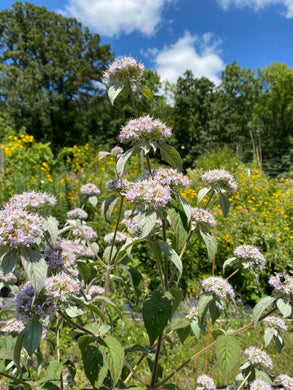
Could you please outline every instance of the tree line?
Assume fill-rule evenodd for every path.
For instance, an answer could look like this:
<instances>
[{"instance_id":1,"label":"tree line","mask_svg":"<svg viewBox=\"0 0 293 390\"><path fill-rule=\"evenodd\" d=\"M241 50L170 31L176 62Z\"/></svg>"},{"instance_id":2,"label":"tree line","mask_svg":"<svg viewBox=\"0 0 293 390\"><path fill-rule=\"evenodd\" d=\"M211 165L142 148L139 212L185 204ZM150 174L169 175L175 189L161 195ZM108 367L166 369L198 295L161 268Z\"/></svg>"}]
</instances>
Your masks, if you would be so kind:
<instances>
[{"instance_id":1,"label":"tree line","mask_svg":"<svg viewBox=\"0 0 293 390\"><path fill-rule=\"evenodd\" d=\"M132 116L132 110L126 96L121 96L115 103L114 110L110 105L103 82L103 72L114 58L109 45L101 45L99 34L93 34L73 18L66 18L45 8L28 3L16 2L11 9L0 12L0 128L3 137L7 128L11 128L18 132L24 129L38 140L49 141L56 150L62 147L91 141L97 144L110 147L115 145L120 127ZM148 101L136 90L136 99L140 116L148 113L161 119L174 129L173 144L180 150L185 162L185 167L194 167L197 158L208 149L222 148L226 144L245 162L255 159L259 167L273 176L293 172L293 70L285 64L274 63L256 71L243 68L236 62L232 62L222 73L220 86L205 78L196 78L189 70L173 85L162 85L159 76L153 70L146 70L143 82L154 92L154 101Z\"/></svg>"}]
</instances>

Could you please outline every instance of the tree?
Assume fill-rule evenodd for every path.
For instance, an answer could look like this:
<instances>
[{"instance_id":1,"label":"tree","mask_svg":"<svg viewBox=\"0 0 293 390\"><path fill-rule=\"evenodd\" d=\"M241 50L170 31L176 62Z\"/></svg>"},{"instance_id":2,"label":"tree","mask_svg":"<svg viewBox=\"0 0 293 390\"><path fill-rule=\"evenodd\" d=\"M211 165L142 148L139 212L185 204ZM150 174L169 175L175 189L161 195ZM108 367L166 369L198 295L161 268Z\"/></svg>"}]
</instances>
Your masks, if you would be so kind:
<instances>
[{"instance_id":1,"label":"tree","mask_svg":"<svg viewBox=\"0 0 293 390\"><path fill-rule=\"evenodd\" d=\"M199 79L195 79L191 71L186 71L183 77L179 77L176 84L175 94L174 117L174 133L176 140L177 146L181 151L181 153L185 159L186 165L193 165L196 159L208 146L212 144L212 140L210 136L210 128L209 123L212 113L212 104L214 97L215 86L211 81L204 77Z\"/></svg>"},{"instance_id":2,"label":"tree","mask_svg":"<svg viewBox=\"0 0 293 390\"><path fill-rule=\"evenodd\" d=\"M10 122L17 130L24 125L30 134L34 135L36 139L48 140L59 146L84 141L89 134L89 120L92 110L92 101L96 101L95 96L103 93L100 84L103 72L108 63L112 58L108 45L100 45L100 38L98 34L91 34L88 28L83 28L74 18L65 18L60 15L29 3L16 2L11 10L0 11L0 99L1 109L6 111Z\"/></svg>"}]
</instances>

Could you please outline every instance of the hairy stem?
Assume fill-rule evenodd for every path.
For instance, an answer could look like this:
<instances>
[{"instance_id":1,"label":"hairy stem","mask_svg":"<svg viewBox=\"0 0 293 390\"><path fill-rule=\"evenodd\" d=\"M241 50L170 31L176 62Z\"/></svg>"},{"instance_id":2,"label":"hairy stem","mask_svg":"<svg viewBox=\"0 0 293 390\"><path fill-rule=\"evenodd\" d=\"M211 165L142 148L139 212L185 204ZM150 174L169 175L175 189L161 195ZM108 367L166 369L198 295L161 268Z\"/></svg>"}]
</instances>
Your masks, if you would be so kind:
<instances>
[{"instance_id":1,"label":"hairy stem","mask_svg":"<svg viewBox=\"0 0 293 390\"><path fill-rule=\"evenodd\" d=\"M155 387L156 380L157 378L157 374L159 359L161 348L163 336L163 332L162 332L159 337L158 339L156 351L155 357L152 374L151 382L150 387L153 388Z\"/></svg>"},{"instance_id":2,"label":"hairy stem","mask_svg":"<svg viewBox=\"0 0 293 390\"><path fill-rule=\"evenodd\" d=\"M29 384L22 380L16 377L11 375L4 372L1 372L0 370L0 376L2 376L14 381L20 384L22 384L22 385L31 389L33 389L33 387Z\"/></svg>"}]
</instances>

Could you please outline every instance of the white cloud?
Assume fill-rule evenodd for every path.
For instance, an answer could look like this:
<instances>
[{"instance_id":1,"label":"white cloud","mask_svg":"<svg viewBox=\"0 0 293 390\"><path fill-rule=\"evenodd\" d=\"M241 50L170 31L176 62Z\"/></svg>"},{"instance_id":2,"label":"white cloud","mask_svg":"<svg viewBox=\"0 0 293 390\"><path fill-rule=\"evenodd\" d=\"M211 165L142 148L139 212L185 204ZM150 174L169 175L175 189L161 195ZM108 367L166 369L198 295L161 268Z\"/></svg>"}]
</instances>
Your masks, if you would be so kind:
<instances>
[{"instance_id":1,"label":"white cloud","mask_svg":"<svg viewBox=\"0 0 293 390\"><path fill-rule=\"evenodd\" d=\"M175 83L178 77L183 75L186 70L191 70L196 78L205 77L217 84L220 82L219 76L219 72L223 70L225 65L219 54L218 47L221 42L219 39L214 39L211 33L204 34L202 37L185 32L184 36L180 38L177 42L170 46L166 46L160 51L157 49L152 49L148 51L149 56L153 57L154 66L163 81L167 80L170 82Z\"/></svg>"},{"instance_id":2,"label":"white cloud","mask_svg":"<svg viewBox=\"0 0 293 390\"><path fill-rule=\"evenodd\" d=\"M275 5L283 5L285 8L285 12L282 14L288 18L293 18L293 0L217 0L224 10L226 10L231 6L235 6L240 8L247 7L253 8L256 12L268 6Z\"/></svg>"},{"instance_id":3,"label":"white cloud","mask_svg":"<svg viewBox=\"0 0 293 390\"><path fill-rule=\"evenodd\" d=\"M154 34L158 26L162 20L161 14L163 9L166 4L177 0L68 0L63 10L58 10L64 15L74 17L100 34L110 37L120 34L122 32L129 34L135 31L139 31L145 35L150 36Z\"/></svg>"}]
</instances>

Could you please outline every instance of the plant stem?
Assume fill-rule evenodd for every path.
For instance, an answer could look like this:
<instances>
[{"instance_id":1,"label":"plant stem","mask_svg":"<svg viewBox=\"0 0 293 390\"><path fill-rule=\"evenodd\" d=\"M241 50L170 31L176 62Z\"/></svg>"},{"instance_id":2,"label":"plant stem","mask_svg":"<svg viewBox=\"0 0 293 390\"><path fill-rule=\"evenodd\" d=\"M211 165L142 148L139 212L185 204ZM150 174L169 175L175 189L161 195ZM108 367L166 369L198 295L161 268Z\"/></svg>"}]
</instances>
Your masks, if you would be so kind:
<instances>
[{"instance_id":1,"label":"plant stem","mask_svg":"<svg viewBox=\"0 0 293 390\"><path fill-rule=\"evenodd\" d=\"M238 268L232 272L226 279L227 280L228 280L232 277L237 273L238 273L240 269Z\"/></svg>"},{"instance_id":2,"label":"plant stem","mask_svg":"<svg viewBox=\"0 0 293 390\"><path fill-rule=\"evenodd\" d=\"M205 352L213 347L216 343L216 341L214 341L208 345L204 348L198 352L196 353L175 369L165 378L160 382L155 385L155 389L163 385L189 363L196 358ZM228 334L230 335L234 335L242 332L250 328L254 325L254 322L250 322L250 323ZM272 308L269 312L265 314L260 317L259 322L277 310L277 308Z\"/></svg>"},{"instance_id":3,"label":"plant stem","mask_svg":"<svg viewBox=\"0 0 293 390\"><path fill-rule=\"evenodd\" d=\"M214 193L214 191L212 190L209 196L209 198L205 206L204 205L204 209L208 209L207 208L213 197Z\"/></svg>"},{"instance_id":4,"label":"plant stem","mask_svg":"<svg viewBox=\"0 0 293 390\"><path fill-rule=\"evenodd\" d=\"M75 328L76 328L89 335L94 336L94 333L93 333L80 325L71 320L71 318L69 317L64 313L60 310L58 310L59 315L68 323Z\"/></svg>"},{"instance_id":5,"label":"plant stem","mask_svg":"<svg viewBox=\"0 0 293 390\"><path fill-rule=\"evenodd\" d=\"M128 85L130 94L131 102L134 113L136 118L138 118L138 113L135 101L133 92L130 81L128 79L127 81Z\"/></svg>"},{"instance_id":6,"label":"plant stem","mask_svg":"<svg viewBox=\"0 0 293 390\"><path fill-rule=\"evenodd\" d=\"M168 260L165 254L164 256L164 276L165 288L167 292L169 287L168 278ZM162 220L162 225L163 241L165 242L167 241L166 228L166 218L164 214Z\"/></svg>"},{"instance_id":7,"label":"plant stem","mask_svg":"<svg viewBox=\"0 0 293 390\"><path fill-rule=\"evenodd\" d=\"M29 384L22 380L16 377L6 373L0 371L0 376L2 376L14 381L20 384L22 384L22 385L31 389L33 389L33 387Z\"/></svg>"},{"instance_id":8,"label":"plant stem","mask_svg":"<svg viewBox=\"0 0 293 390\"><path fill-rule=\"evenodd\" d=\"M152 376L151 381L150 387L152 388L156 387L155 386L157 375L158 365L160 353L163 336L163 332L162 332L159 337L158 340L156 352L153 368Z\"/></svg>"},{"instance_id":9,"label":"plant stem","mask_svg":"<svg viewBox=\"0 0 293 390\"><path fill-rule=\"evenodd\" d=\"M124 359L123 362L125 366L129 369L131 374L143 385L146 387L147 387L147 385L137 373L133 367L125 360L127 359ZM125 379L124 383L127 383L127 377L126 380Z\"/></svg>"},{"instance_id":10,"label":"plant stem","mask_svg":"<svg viewBox=\"0 0 293 390\"><path fill-rule=\"evenodd\" d=\"M146 157L147 167L149 172L152 177L153 177L153 173L151 167L149 155L150 154L146 154L145 157Z\"/></svg>"},{"instance_id":11,"label":"plant stem","mask_svg":"<svg viewBox=\"0 0 293 390\"><path fill-rule=\"evenodd\" d=\"M238 390L242 389L250 375L251 375L251 370L246 377L244 379L240 385L237 390Z\"/></svg>"},{"instance_id":12,"label":"plant stem","mask_svg":"<svg viewBox=\"0 0 293 390\"><path fill-rule=\"evenodd\" d=\"M56 341L57 359L58 363L60 363L61 359L60 346L61 348L60 341L60 332L61 322L59 318L59 314L58 312L56 316L57 320L57 324L56 337ZM63 383L63 377L62 372L61 370L60 377L60 390L64 390Z\"/></svg>"}]
</instances>

